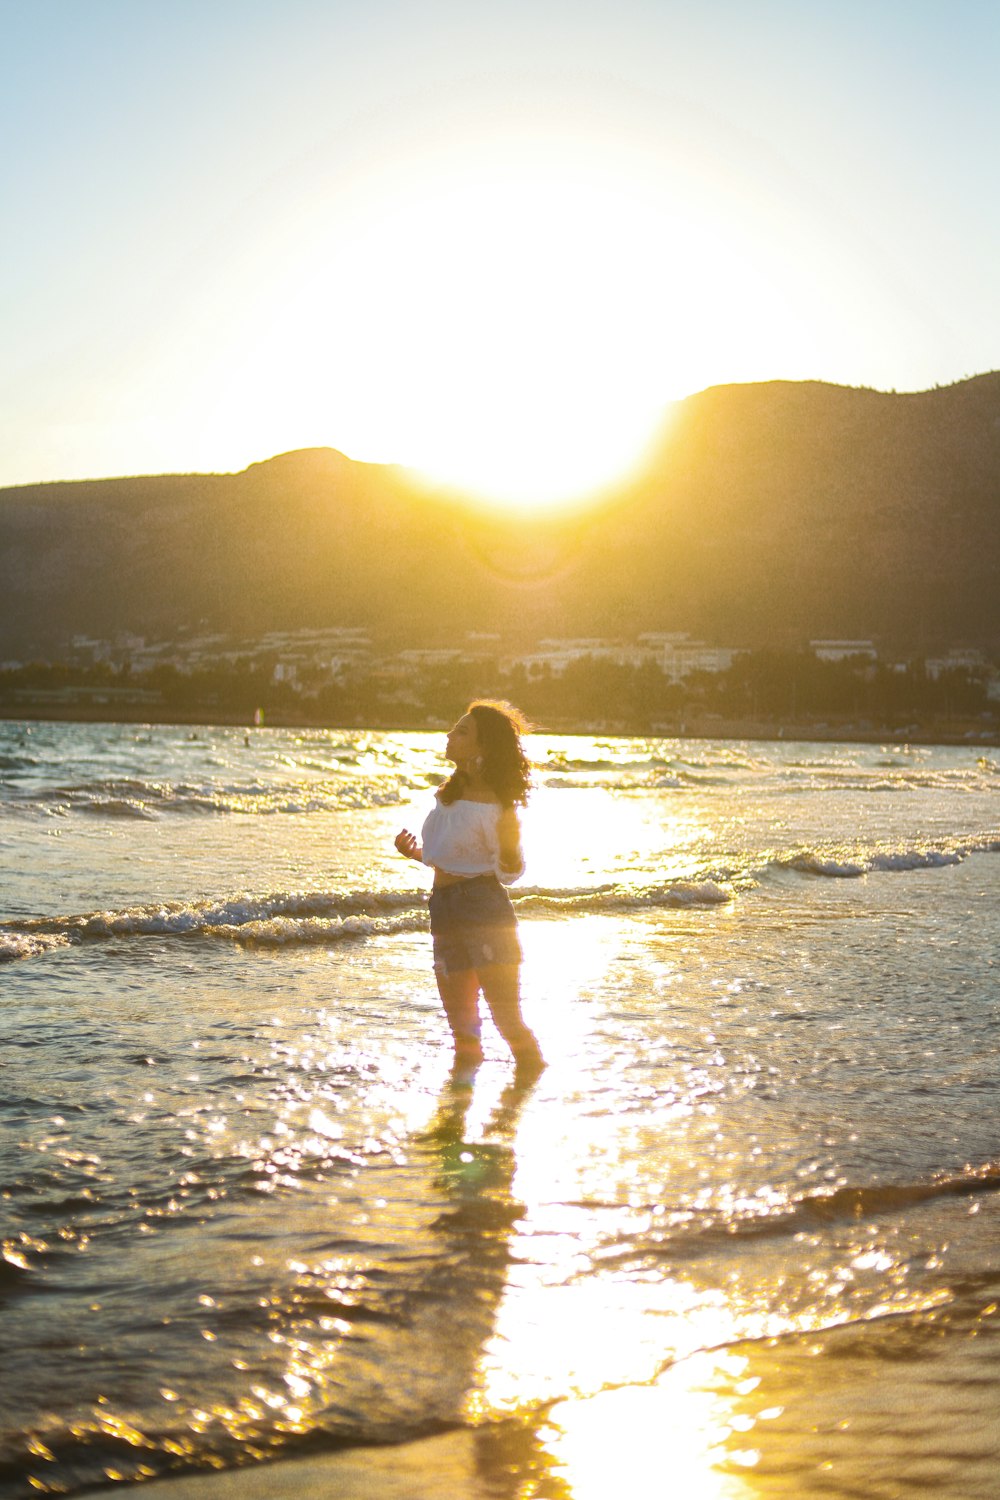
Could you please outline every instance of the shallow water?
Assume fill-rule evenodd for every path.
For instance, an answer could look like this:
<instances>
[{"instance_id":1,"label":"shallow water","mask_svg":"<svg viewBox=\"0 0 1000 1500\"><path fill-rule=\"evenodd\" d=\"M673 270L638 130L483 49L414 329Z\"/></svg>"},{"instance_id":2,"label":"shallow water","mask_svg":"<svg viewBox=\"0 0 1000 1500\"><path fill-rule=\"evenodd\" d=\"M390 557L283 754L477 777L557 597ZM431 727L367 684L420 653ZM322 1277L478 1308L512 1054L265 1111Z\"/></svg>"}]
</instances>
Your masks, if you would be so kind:
<instances>
[{"instance_id":1,"label":"shallow water","mask_svg":"<svg viewBox=\"0 0 1000 1500\"><path fill-rule=\"evenodd\" d=\"M0 726L0 996L4 1025L0 1493L72 1493L85 1487L472 1429L489 1494L587 1499L628 1491L706 1496L996 1494L1000 1480L1000 1216L998 754L996 750L533 737L539 785L526 818L529 872L516 893L525 950L525 1009L551 1065L532 1089L518 1088L496 1036L472 1088L456 1087L430 971L423 871L393 853L394 831L418 824L442 765L440 736L11 724Z\"/></svg>"}]
</instances>

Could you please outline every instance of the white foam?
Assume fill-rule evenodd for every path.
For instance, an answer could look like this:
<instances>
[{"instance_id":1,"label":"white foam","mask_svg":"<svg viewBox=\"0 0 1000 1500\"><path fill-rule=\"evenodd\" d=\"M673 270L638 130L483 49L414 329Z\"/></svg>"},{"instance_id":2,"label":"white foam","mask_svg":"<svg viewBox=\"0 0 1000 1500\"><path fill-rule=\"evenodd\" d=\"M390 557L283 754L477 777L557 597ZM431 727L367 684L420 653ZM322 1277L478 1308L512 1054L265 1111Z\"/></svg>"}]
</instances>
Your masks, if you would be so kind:
<instances>
[{"instance_id":1,"label":"white foam","mask_svg":"<svg viewBox=\"0 0 1000 1500\"><path fill-rule=\"evenodd\" d=\"M62 947L68 946L69 940L65 934L46 934L7 932L0 932L0 963L35 957Z\"/></svg>"},{"instance_id":2,"label":"white foam","mask_svg":"<svg viewBox=\"0 0 1000 1500\"><path fill-rule=\"evenodd\" d=\"M837 878L857 878L867 873L867 865L854 860L840 860L822 856L815 853L809 853L792 859L789 863L789 867L802 873Z\"/></svg>"},{"instance_id":3,"label":"white foam","mask_svg":"<svg viewBox=\"0 0 1000 1500\"><path fill-rule=\"evenodd\" d=\"M948 850L919 850L913 849L892 853L877 854L870 859L869 868L873 870L892 871L905 871L926 868L937 868L961 863L965 856L964 851L958 849Z\"/></svg>"},{"instance_id":4,"label":"white foam","mask_svg":"<svg viewBox=\"0 0 1000 1500\"><path fill-rule=\"evenodd\" d=\"M354 891L342 894L312 893L283 894L259 898L244 895L220 902L201 905L166 904L95 913L86 917L70 919L71 928L82 938L95 938L128 935L170 935L185 936L205 932L245 931L254 925L286 923L304 925L311 921L325 920L333 927L357 920L380 920L382 912L414 907L416 897L411 893Z\"/></svg>"},{"instance_id":5,"label":"white foam","mask_svg":"<svg viewBox=\"0 0 1000 1500\"><path fill-rule=\"evenodd\" d=\"M655 888L649 895L652 903L673 906L714 905L727 903L735 897L732 887L713 880L676 882L668 887Z\"/></svg>"},{"instance_id":6,"label":"white foam","mask_svg":"<svg viewBox=\"0 0 1000 1500\"><path fill-rule=\"evenodd\" d=\"M269 946L288 946L300 944L328 944L350 939L356 939L424 930L428 926L425 913L392 918L352 916L338 919L324 918L298 918L278 917L231 926L205 927L205 935L225 938L238 942Z\"/></svg>"},{"instance_id":7,"label":"white foam","mask_svg":"<svg viewBox=\"0 0 1000 1500\"><path fill-rule=\"evenodd\" d=\"M972 852L994 852L994 841L982 840L965 845L942 848L915 847L855 854L851 856L810 851L777 862L779 866L792 869L804 874L836 878L857 878L874 872L893 873L942 868L959 864Z\"/></svg>"},{"instance_id":8,"label":"white foam","mask_svg":"<svg viewBox=\"0 0 1000 1500\"><path fill-rule=\"evenodd\" d=\"M733 900L735 893L731 885L712 879L699 880L680 880L666 884L633 889L620 885L603 885L599 887L561 888L534 888L512 893L517 910L541 910L614 912L634 910L649 907L677 907L718 905Z\"/></svg>"}]
</instances>

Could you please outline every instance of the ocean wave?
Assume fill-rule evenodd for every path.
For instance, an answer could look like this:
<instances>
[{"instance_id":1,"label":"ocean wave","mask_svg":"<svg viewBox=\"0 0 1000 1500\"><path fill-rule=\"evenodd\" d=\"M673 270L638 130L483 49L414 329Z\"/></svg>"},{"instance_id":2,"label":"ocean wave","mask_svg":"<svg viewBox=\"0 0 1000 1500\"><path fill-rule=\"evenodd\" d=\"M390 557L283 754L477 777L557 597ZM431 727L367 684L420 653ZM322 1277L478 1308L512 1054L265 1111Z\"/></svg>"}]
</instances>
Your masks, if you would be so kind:
<instances>
[{"instance_id":1,"label":"ocean wave","mask_svg":"<svg viewBox=\"0 0 1000 1500\"><path fill-rule=\"evenodd\" d=\"M0 926L0 962L41 956L66 945L135 937L228 939L261 946L317 945L373 936L409 933L427 928L425 892L417 889L352 890L281 892L258 895L246 893L198 902L164 901L88 913L9 920ZM802 849L774 856L761 867L721 865L686 878L637 885L620 882L564 887L526 886L510 890L518 915L545 918L712 908L732 902L774 874L838 879L944 868L959 864L973 853L1000 853L1000 839L987 836L957 844L889 849Z\"/></svg>"},{"instance_id":2,"label":"ocean wave","mask_svg":"<svg viewBox=\"0 0 1000 1500\"><path fill-rule=\"evenodd\" d=\"M68 945L71 940L67 935L58 932L50 933L36 933L13 930L1 930L0 935L0 964L38 956Z\"/></svg>"},{"instance_id":3,"label":"ocean wave","mask_svg":"<svg viewBox=\"0 0 1000 1500\"><path fill-rule=\"evenodd\" d=\"M356 939L426 930L428 922L425 914L411 914L394 917L353 916L334 918L304 918L280 917L251 921L240 925L206 926L203 930L206 936L224 937L249 945L267 947L280 947L300 945L325 945L348 939Z\"/></svg>"},{"instance_id":4,"label":"ocean wave","mask_svg":"<svg viewBox=\"0 0 1000 1500\"><path fill-rule=\"evenodd\" d=\"M260 898L239 897L224 901L190 905L180 903L132 908L117 912L103 912L80 918L70 918L71 931L83 939L136 935L187 936L200 934L227 935L267 923L324 921L333 925L361 919L382 920L389 913L412 908L420 898L411 893L354 891L343 893L292 893Z\"/></svg>"},{"instance_id":5,"label":"ocean wave","mask_svg":"<svg viewBox=\"0 0 1000 1500\"><path fill-rule=\"evenodd\" d=\"M860 852L809 850L795 853L772 862L776 869L792 870L805 875L833 878L857 878L873 873L899 873L925 869L943 868L960 864L971 854L979 852L990 853L1000 849L1000 842L986 839L944 848L915 847L903 849Z\"/></svg>"},{"instance_id":6,"label":"ocean wave","mask_svg":"<svg viewBox=\"0 0 1000 1500\"><path fill-rule=\"evenodd\" d=\"M790 869L800 873L835 878L857 878L867 873L867 866L863 861L836 859L815 853L805 853L774 862L778 868Z\"/></svg>"},{"instance_id":7,"label":"ocean wave","mask_svg":"<svg viewBox=\"0 0 1000 1500\"><path fill-rule=\"evenodd\" d=\"M158 816L156 812L140 801L127 798L108 798L106 799L95 799L87 804L82 810L88 813L112 817L133 818L144 821L156 821Z\"/></svg>"},{"instance_id":8,"label":"ocean wave","mask_svg":"<svg viewBox=\"0 0 1000 1500\"><path fill-rule=\"evenodd\" d=\"M596 758L572 757L559 752L551 755L537 768L544 771L567 772L591 772L595 771L616 772L646 768L652 765L663 765L668 763L657 758L643 758L632 760L620 760L600 757Z\"/></svg>"},{"instance_id":9,"label":"ocean wave","mask_svg":"<svg viewBox=\"0 0 1000 1500\"><path fill-rule=\"evenodd\" d=\"M550 758L537 768L546 785L659 790L710 787L773 787L784 791L902 795L928 791L967 792L990 790L1000 770L1000 765L985 755L965 764L935 766L901 757L885 757L872 761L838 757L796 758L778 762L740 760L721 756L715 759L664 758L652 756L622 761Z\"/></svg>"},{"instance_id":10,"label":"ocean wave","mask_svg":"<svg viewBox=\"0 0 1000 1500\"><path fill-rule=\"evenodd\" d=\"M400 776L366 778L355 776L319 781L198 784L119 779L36 788L15 798L7 794L8 805L50 816L52 812L156 820L166 815L300 815L401 805L416 790L425 785Z\"/></svg>"},{"instance_id":11,"label":"ocean wave","mask_svg":"<svg viewBox=\"0 0 1000 1500\"><path fill-rule=\"evenodd\" d=\"M996 773L996 767L984 757L963 765L937 767L885 758L867 764L831 758L819 760L795 760L771 769L768 777L785 790L821 791L833 793L890 794L907 794L924 791L961 792L990 790Z\"/></svg>"},{"instance_id":12,"label":"ocean wave","mask_svg":"<svg viewBox=\"0 0 1000 1500\"><path fill-rule=\"evenodd\" d=\"M72 766L17 752L0 756L0 772L9 771L0 790L0 807L8 811L42 817L90 816L144 821L173 816L299 816L400 805L442 778L422 768L415 754L395 753L388 744L275 745L274 753L245 755L224 743L199 749L185 760L173 745L160 746L158 755L130 761L118 754L112 766L88 755ZM994 754L977 754L951 763L886 747L875 757L866 749L851 757L842 746L830 755L809 756L800 745L785 759L726 751L683 754L676 743L644 743L576 754L555 749L541 755L536 769L539 783L548 790L610 790L636 796L746 788L783 792L901 796L934 792L993 792L1000 767Z\"/></svg>"},{"instance_id":13,"label":"ocean wave","mask_svg":"<svg viewBox=\"0 0 1000 1500\"><path fill-rule=\"evenodd\" d=\"M543 783L546 789L601 790L612 788L615 793L643 793L676 790L681 791L732 785L730 776L692 771L683 767L661 765L651 768L647 766L640 774L633 767L615 768L614 776L596 771L569 771L561 768L556 772L546 771Z\"/></svg>"},{"instance_id":14,"label":"ocean wave","mask_svg":"<svg viewBox=\"0 0 1000 1500\"><path fill-rule=\"evenodd\" d=\"M12 753L0 753L0 772L19 772L36 768L41 763L39 757Z\"/></svg>"},{"instance_id":15,"label":"ocean wave","mask_svg":"<svg viewBox=\"0 0 1000 1500\"><path fill-rule=\"evenodd\" d=\"M736 1234L777 1233L784 1234L819 1228L831 1224L894 1214L943 1198L973 1196L1000 1190L1000 1162L989 1162L976 1167L969 1166L956 1173L943 1173L923 1182L884 1183L861 1185L841 1185L827 1192L805 1194L794 1200L785 1210L735 1219L729 1231Z\"/></svg>"},{"instance_id":16,"label":"ocean wave","mask_svg":"<svg viewBox=\"0 0 1000 1500\"><path fill-rule=\"evenodd\" d=\"M613 884L596 887L579 887L556 889L539 887L522 889L512 896L517 910L545 914L580 912L625 912L650 908L672 908L719 905L731 901L734 896L733 887L727 883L711 879L682 880L636 888Z\"/></svg>"},{"instance_id":17,"label":"ocean wave","mask_svg":"<svg viewBox=\"0 0 1000 1500\"><path fill-rule=\"evenodd\" d=\"M664 756L652 753L630 757L574 757L561 753L552 753L535 767L544 778L546 786L563 785L577 787L606 786L611 782L619 789L649 788L654 789L710 785L731 785L734 772L755 769L748 763L722 756L699 760L674 755Z\"/></svg>"},{"instance_id":18,"label":"ocean wave","mask_svg":"<svg viewBox=\"0 0 1000 1500\"><path fill-rule=\"evenodd\" d=\"M816 1232L833 1226L899 1214L946 1198L971 1197L1000 1191L1000 1160L950 1173L941 1173L923 1181L894 1183L842 1184L826 1192L810 1192L776 1205L769 1197L744 1204L740 1209L677 1209L663 1229L646 1238L633 1239L628 1245L609 1246L599 1257L602 1264L631 1263L648 1259L673 1258L710 1252L734 1241L779 1238Z\"/></svg>"},{"instance_id":19,"label":"ocean wave","mask_svg":"<svg viewBox=\"0 0 1000 1500\"><path fill-rule=\"evenodd\" d=\"M86 914L8 921L0 931L0 960L36 957L58 947L134 937L227 939L259 946L312 945L425 930L429 924L423 891L355 890L335 892L278 893L265 896L238 895L227 899L192 903L166 901ZM559 888L531 887L511 893L518 913L539 916L617 913L654 909L711 907L733 900L733 888L714 879L676 881L637 888L609 884L597 887Z\"/></svg>"},{"instance_id":20,"label":"ocean wave","mask_svg":"<svg viewBox=\"0 0 1000 1500\"><path fill-rule=\"evenodd\" d=\"M159 936L163 937L224 936L264 929L268 924L326 922L330 934L348 935L380 930L378 925L399 914L423 910L424 903L419 892L353 890L345 892L278 893L266 896L239 895L228 899L192 903L176 902L149 903L123 909L48 918L33 918L6 923L0 933L0 943L9 944L12 957L30 957L56 946L125 937Z\"/></svg>"}]
</instances>

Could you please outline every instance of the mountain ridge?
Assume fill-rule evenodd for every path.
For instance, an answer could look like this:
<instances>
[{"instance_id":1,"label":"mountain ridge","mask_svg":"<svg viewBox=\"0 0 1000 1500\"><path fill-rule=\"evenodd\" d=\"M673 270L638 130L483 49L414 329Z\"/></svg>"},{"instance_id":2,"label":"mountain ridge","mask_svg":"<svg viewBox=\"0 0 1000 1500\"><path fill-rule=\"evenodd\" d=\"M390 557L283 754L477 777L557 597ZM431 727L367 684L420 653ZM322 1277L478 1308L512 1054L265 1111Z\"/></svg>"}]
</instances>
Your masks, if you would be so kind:
<instances>
[{"instance_id":1,"label":"mountain ridge","mask_svg":"<svg viewBox=\"0 0 1000 1500\"><path fill-rule=\"evenodd\" d=\"M642 473L575 513L505 515L415 482L402 467L355 462L333 447L295 450L257 461L238 473L136 476L15 486L0 491L0 653L52 653L75 633L106 637L125 632L165 639L197 626L249 634L308 626L358 625L387 638L432 645L484 628L525 640L542 636L634 635L649 630L679 630L736 645L779 647L822 636L872 637L895 650L918 652L963 643L996 653L1000 638L1000 371L929 390L899 394L811 381L711 387L675 405Z\"/></svg>"}]
</instances>

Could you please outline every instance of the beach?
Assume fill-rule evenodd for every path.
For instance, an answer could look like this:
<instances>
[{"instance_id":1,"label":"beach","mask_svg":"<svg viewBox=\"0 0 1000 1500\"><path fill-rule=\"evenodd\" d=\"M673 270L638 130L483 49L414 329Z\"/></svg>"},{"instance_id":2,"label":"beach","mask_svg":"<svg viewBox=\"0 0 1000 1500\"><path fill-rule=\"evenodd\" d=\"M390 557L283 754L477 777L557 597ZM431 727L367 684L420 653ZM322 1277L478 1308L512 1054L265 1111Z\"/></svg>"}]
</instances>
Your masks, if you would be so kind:
<instances>
[{"instance_id":1,"label":"beach","mask_svg":"<svg viewBox=\"0 0 1000 1500\"><path fill-rule=\"evenodd\" d=\"M394 854L393 833L419 824L445 767L442 736L425 732L7 722L0 725L0 978L5 1030L0 1495L71 1494L143 1484L178 1500L293 1494L416 1500L593 1500L620 1493L736 1499L789 1495L994 1497L1000 1478L1000 1073L999 758L991 746L537 734L528 741L537 784L524 820L528 871L513 891L524 948L524 1007L550 1065L532 1086L518 1085L501 1041L488 1029L486 1062L472 1080L455 1079L430 965L425 871Z\"/></svg>"}]
</instances>

